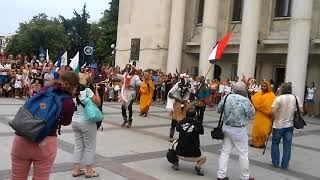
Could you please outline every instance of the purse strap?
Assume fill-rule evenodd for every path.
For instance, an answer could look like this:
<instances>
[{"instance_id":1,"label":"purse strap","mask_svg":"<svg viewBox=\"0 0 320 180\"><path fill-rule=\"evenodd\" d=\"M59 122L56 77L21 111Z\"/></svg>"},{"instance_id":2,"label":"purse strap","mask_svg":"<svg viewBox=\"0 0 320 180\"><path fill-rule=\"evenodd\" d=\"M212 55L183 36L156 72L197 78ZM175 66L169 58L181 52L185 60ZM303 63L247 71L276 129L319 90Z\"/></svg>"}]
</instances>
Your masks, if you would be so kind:
<instances>
[{"instance_id":1,"label":"purse strap","mask_svg":"<svg viewBox=\"0 0 320 180\"><path fill-rule=\"evenodd\" d=\"M296 101L296 105L297 111L298 116L301 117L300 110L297 98L298 97L294 96Z\"/></svg>"},{"instance_id":2,"label":"purse strap","mask_svg":"<svg viewBox=\"0 0 320 180\"><path fill-rule=\"evenodd\" d=\"M227 94L224 100L223 107L222 105L222 109L219 120L218 127L222 128L223 124L223 122L222 118L225 106L226 100L229 95L230 94Z\"/></svg>"},{"instance_id":3,"label":"purse strap","mask_svg":"<svg viewBox=\"0 0 320 180\"><path fill-rule=\"evenodd\" d=\"M78 96L76 99L77 104L80 104L84 109L85 107L85 105L79 98ZM88 96L87 88L85 89L86 97L85 98L89 97Z\"/></svg>"}]
</instances>

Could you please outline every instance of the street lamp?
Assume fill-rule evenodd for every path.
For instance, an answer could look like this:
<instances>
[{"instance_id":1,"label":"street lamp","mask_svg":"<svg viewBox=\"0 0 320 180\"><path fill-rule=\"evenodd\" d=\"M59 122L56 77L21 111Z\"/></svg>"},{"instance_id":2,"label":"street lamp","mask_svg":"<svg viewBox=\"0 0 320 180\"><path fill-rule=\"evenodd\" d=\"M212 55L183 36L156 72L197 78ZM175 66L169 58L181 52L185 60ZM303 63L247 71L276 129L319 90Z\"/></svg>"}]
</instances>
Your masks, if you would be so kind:
<instances>
[{"instance_id":1,"label":"street lamp","mask_svg":"<svg viewBox=\"0 0 320 180\"><path fill-rule=\"evenodd\" d=\"M111 44L111 49L113 49L112 54L112 65L111 65L114 69L115 65L115 60L116 52L116 48L115 44Z\"/></svg>"}]
</instances>

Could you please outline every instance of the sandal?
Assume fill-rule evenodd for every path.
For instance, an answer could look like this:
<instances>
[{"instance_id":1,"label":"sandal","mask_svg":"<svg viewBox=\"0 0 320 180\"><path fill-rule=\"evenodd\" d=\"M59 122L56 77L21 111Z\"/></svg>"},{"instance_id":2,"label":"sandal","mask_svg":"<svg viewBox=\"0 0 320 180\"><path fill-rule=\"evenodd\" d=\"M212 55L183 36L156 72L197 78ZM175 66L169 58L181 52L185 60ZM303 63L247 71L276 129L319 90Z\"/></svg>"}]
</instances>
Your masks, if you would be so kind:
<instances>
[{"instance_id":1,"label":"sandal","mask_svg":"<svg viewBox=\"0 0 320 180\"><path fill-rule=\"evenodd\" d=\"M85 171L84 170L80 170L80 173L78 174L74 174L73 172L72 176L74 177L78 177L84 175L85 175Z\"/></svg>"},{"instance_id":2,"label":"sandal","mask_svg":"<svg viewBox=\"0 0 320 180\"><path fill-rule=\"evenodd\" d=\"M88 176L90 175L85 175L85 178L90 178L99 177L99 174L98 173L94 171L93 175Z\"/></svg>"}]
</instances>

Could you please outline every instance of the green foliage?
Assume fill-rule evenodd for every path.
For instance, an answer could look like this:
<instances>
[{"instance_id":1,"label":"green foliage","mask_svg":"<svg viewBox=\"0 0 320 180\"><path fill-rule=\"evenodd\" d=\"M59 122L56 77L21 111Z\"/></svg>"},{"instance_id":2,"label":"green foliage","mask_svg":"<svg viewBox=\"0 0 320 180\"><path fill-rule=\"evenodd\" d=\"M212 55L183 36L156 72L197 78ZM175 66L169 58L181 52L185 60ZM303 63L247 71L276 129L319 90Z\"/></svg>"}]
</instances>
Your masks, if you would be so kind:
<instances>
[{"instance_id":1,"label":"green foliage","mask_svg":"<svg viewBox=\"0 0 320 180\"><path fill-rule=\"evenodd\" d=\"M68 53L72 57L78 52L76 51L81 51L82 49L90 39L90 35L89 37L91 26L88 22L88 20L90 17L89 13L86 10L86 4L84 4L81 14L74 10L74 17L71 19L67 19L62 16L59 17L61 20L63 24L65 30L65 34L67 34L70 42L70 49Z\"/></svg>"},{"instance_id":2,"label":"green foliage","mask_svg":"<svg viewBox=\"0 0 320 180\"><path fill-rule=\"evenodd\" d=\"M96 58L100 59L103 63L107 64L111 64L112 54L113 49L111 47L112 44L116 44L117 34L118 18L119 0L113 0L108 4L110 5L110 9L105 10L103 17L100 19L99 26L102 34L101 38L97 39L96 44Z\"/></svg>"},{"instance_id":3,"label":"green foliage","mask_svg":"<svg viewBox=\"0 0 320 180\"><path fill-rule=\"evenodd\" d=\"M6 49L6 53L15 55L20 54L30 56L34 55L38 55L38 50L41 46L45 49L49 49L50 58L54 61L57 59L58 53L60 49L67 50L69 47L69 43L68 38L64 32L64 28L61 22L56 19L48 19L47 15L42 13L33 17L29 22L25 23L20 23L20 26L17 32L11 39Z\"/></svg>"},{"instance_id":4,"label":"green foliage","mask_svg":"<svg viewBox=\"0 0 320 180\"><path fill-rule=\"evenodd\" d=\"M64 51L68 50L68 57L70 58L74 56L78 51L82 51L84 46L94 44L95 48L94 55L96 60L105 64L111 64L112 58L112 51L111 44L116 44L118 19L119 0L111 0L109 3L110 9L105 9L103 16L98 23L88 23L90 16L86 9L86 5L85 3L81 12L74 11L74 18L68 19L60 15L59 18L48 19L47 15L41 14L33 17L33 19L26 23L21 23L17 32L11 39L7 47L6 53L15 55L20 54L29 56L34 55L39 55L38 51L41 46L44 49L49 49L50 58L54 61L56 61L60 48ZM83 56L81 52L79 56Z\"/></svg>"}]
</instances>

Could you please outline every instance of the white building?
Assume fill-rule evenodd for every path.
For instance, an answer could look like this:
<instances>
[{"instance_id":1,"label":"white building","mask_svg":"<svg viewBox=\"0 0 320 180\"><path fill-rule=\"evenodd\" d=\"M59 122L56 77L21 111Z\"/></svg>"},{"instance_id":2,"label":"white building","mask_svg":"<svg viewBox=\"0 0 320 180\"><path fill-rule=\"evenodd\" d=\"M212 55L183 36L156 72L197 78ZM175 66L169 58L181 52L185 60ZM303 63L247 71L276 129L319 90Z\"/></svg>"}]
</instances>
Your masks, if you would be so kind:
<instances>
[{"instance_id":1,"label":"white building","mask_svg":"<svg viewBox=\"0 0 320 180\"><path fill-rule=\"evenodd\" d=\"M11 36L0 36L0 53L3 53L6 48L7 45L9 41Z\"/></svg>"},{"instance_id":2,"label":"white building","mask_svg":"<svg viewBox=\"0 0 320 180\"><path fill-rule=\"evenodd\" d=\"M119 9L116 55L116 64L122 67L129 62L132 38L140 38L140 57L136 65L140 68L160 68L167 72L174 73L176 69L183 71L189 70L194 75L204 75L210 67L208 60L209 55L215 43L234 27L233 34L222 58L218 63L222 70L221 81L227 78L233 79L236 75L240 76L243 74L248 77L255 77L259 83L264 79L273 79L277 86L284 81L293 82L294 93L303 98L305 82L314 82L319 89L320 79L320 0L120 0ZM213 70L209 73L208 78L213 78ZM319 99L320 93L316 93Z\"/></svg>"}]
</instances>

